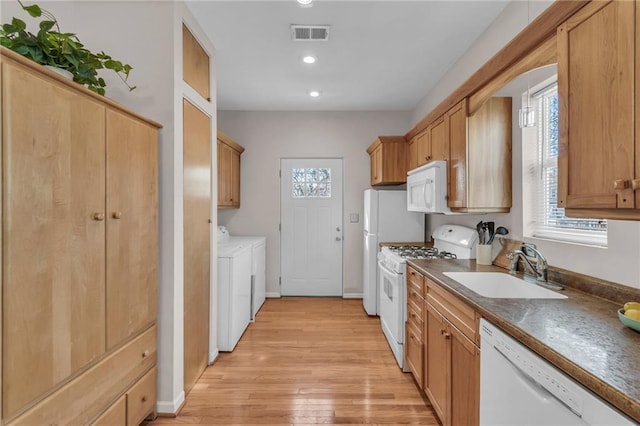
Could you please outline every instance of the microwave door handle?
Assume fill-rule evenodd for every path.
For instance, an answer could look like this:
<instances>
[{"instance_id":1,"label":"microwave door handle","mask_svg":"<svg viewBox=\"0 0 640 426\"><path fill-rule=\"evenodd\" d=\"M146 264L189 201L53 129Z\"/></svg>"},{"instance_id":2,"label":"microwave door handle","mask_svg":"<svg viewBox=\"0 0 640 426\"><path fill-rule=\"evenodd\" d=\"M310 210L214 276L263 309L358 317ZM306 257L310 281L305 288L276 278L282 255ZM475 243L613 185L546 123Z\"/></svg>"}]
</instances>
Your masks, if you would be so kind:
<instances>
[{"instance_id":1,"label":"microwave door handle","mask_svg":"<svg viewBox=\"0 0 640 426\"><path fill-rule=\"evenodd\" d=\"M433 182L435 182L431 179L426 179L424 188L424 192L425 206L429 208L433 208L434 198L434 187ZM427 203L427 186L429 189L429 200Z\"/></svg>"},{"instance_id":2,"label":"microwave door handle","mask_svg":"<svg viewBox=\"0 0 640 426\"><path fill-rule=\"evenodd\" d=\"M428 179L425 179L423 186L423 192L422 190L423 200L423 204L425 208L428 207L427 202L426 194Z\"/></svg>"}]
</instances>

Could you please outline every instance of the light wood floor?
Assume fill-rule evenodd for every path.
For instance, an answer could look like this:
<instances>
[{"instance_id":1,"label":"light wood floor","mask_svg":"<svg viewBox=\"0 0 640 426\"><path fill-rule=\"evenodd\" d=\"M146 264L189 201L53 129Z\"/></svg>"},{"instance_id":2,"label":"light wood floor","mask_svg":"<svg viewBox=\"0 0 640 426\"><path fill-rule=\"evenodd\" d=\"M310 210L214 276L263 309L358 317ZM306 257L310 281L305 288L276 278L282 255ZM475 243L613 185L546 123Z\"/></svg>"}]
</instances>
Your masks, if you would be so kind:
<instances>
[{"instance_id":1,"label":"light wood floor","mask_svg":"<svg viewBox=\"0 0 640 426\"><path fill-rule=\"evenodd\" d=\"M232 353L223 353L204 373L188 396L184 408L176 419L159 418L151 424L209 424L240 425L261 424L295 425L310 424L408 424L437 425L436 416L428 402L422 398L410 374L401 373L381 330L379 318L365 315L361 300L344 300L336 298L284 298L280 299L268 299L257 316L257 321L251 324Z\"/></svg>"}]
</instances>

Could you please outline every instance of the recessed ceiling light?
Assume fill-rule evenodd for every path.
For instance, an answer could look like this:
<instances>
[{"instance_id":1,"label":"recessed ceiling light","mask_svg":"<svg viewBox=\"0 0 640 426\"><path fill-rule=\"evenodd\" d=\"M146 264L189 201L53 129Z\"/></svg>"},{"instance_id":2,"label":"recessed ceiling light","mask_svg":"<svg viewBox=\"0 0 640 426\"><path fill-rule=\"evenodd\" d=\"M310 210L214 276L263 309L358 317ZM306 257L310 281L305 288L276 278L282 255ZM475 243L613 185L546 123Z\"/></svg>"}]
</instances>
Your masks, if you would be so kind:
<instances>
[{"instance_id":1,"label":"recessed ceiling light","mask_svg":"<svg viewBox=\"0 0 640 426\"><path fill-rule=\"evenodd\" d=\"M321 92L313 90L315 91L309 91L309 96L314 97L319 97Z\"/></svg>"},{"instance_id":2,"label":"recessed ceiling light","mask_svg":"<svg viewBox=\"0 0 640 426\"><path fill-rule=\"evenodd\" d=\"M297 2L301 5L306 6L310 6L313 0L297 0Z\"/></svg>"},{"instance_id":3,"label":"recessed ceiling light","mask_svg":"<svg viewBox=\"0 0 640 426\"><path fill-rule=\"evenodd\" d=\"M303 62L307 64L312 64L316 62L316 58L313 56L307 56L303 57Z\"/></svg>"}]
</instances>

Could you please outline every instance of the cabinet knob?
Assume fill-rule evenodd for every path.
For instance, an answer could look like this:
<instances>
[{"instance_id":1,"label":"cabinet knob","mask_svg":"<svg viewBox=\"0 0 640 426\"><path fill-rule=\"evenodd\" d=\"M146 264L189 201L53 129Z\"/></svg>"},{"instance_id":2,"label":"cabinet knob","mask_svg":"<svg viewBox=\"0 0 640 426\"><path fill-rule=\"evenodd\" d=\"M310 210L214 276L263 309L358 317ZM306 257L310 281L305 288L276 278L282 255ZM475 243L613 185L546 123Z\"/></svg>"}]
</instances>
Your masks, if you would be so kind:
<instances>
[{"instance_id":1,"label":"cabinet knob","mask_svg":"<svg viewBox=\"0 0 640 426\"><path fill-rule=\"evenodd\" d=\"M142 354L142 357L143 359L149 356L150 355L150 351L149 350L145 350Z\"/></svg>"},{"instance_id":2,"label":"cabinet knob","mask_svg":"<svg viewBox=\"0 0 640 426\"><path fill-rule=\"evenodd\" d=\"M629 186L630 182L628 180L624 180L620 179L614 181L614 189L617 190L623 190L629 188L630 184Z\"/></svg>"},{"instance_id":3,"label":"cabinet knob","mask_svg":"<svg viewBox=\"0 0 640 426\"><path fill-rule=\"evenodd\" d=\"M116 211L112 213L112 217L115 219L120 219L122 216L122 212L118 211Z\"/></svg>"},{"instance_id":4,"label":"cabinet knob","mask_svg":"<svg viewBox=\"0 0 640 426\"><path fill-rule=\"evenodd\" d=\"M141 400L143 403L147 401L147 397L146 396L142 396Z\"/></svg>"},{"instance_id":5,"label":"cabinet knob","mask_svg":"<svg viewBox=\"0 0 640 426\"><path fill-rule=\"evenodd\" d=\"M633 179L632 182L632 189L635 191L640 189L640 179Z\"/></svg>"},{"instance_id":6,"label":"cabinet knob","mask_svg":"<svg viewBox=\"0 0 640 426\"><path fill-rule=\"evenodd\" d=\"M451 335L450 333L446 333L445 331L444 335L445 339L450 339Z\"/></svg>"},{"instance_id":7,"label":"cabinet knob","mask_svg":"<svg viewBox=\"0 0 640 426\"><path fill-rule=\"evenodd\" d=\"M103 213L94 213L92 216L93 219L97 221L103 221L105 218L105 214Z\"/></svg>"}]
</instances>

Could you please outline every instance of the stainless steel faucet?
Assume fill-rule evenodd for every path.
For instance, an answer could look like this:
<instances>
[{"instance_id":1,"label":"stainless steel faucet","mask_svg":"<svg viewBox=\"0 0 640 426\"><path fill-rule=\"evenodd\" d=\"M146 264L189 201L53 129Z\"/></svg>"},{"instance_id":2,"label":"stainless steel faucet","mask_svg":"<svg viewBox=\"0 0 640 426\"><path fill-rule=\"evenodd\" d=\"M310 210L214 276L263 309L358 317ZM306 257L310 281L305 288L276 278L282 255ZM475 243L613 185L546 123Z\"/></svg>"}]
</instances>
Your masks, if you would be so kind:
<instances>
[{"instance_id":1,"label":"stainless steel faucet","mask_svg":"<svg viewBox=\"0 0 640 426\"><path fill-rule=\"evenodd\" d=\"M558 290L562 289L562 287L557 285L548 283L548 264L546 259L533 243L523 243L522 248L515 250L506 256L510 260L509 273L513 275L517 273L518 260L522 259L525 266L536 276L536 280L541 283L546 287L552 288ZM535 267L532 263L529 257L535 257ZM529 255L533 251L534 256Z\"/></svg>"}]
</instances>

